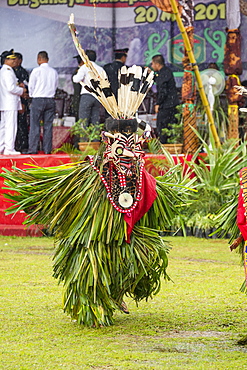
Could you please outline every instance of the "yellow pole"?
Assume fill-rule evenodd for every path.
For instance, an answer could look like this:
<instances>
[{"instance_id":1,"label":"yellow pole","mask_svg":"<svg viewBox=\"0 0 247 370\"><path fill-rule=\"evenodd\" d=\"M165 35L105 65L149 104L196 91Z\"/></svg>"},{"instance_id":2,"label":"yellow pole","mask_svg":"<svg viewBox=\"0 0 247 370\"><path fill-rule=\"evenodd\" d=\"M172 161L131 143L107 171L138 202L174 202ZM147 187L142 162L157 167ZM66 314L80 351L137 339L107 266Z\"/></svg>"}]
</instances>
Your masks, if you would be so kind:
<instances>
[{"instance_id":1,"label":"yellow pole","mask_svg":"<svg viewBox=\"0 0 247 370\"><path fill-rule=\"evenodd\" d=\"M220 142L214 122L213 116L211 111L210 108L208 100L204 90L200 74L196 60L186 31L178 11L177 5L175 1L176 0L170 0L170 1L174 15L175 15L178 26L183 38L184 43L190 62L195 73L196 78L198 86L199 93L204 107L208 118L209 126L213 136L216 146L216 147L220 147L221 146Z\"/></svg>"}]
</instances>

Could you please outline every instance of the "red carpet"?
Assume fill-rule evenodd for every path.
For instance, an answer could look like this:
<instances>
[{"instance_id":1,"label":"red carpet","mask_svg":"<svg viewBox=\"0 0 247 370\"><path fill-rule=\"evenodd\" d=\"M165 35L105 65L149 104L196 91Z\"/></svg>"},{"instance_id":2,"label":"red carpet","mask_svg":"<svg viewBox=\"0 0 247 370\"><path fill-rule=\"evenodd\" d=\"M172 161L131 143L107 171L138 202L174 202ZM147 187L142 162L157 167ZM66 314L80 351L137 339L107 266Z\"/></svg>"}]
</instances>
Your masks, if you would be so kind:
<instances>
[{"instance_id":1,"label":"red carpet","mask_svg":"<svg viewBox=\"0 0 247 370\"><path fill-rule=\"evenodd\" d=\"M0 176L0 235L32 236L41 236L43 235L40 227L36 225L28 228L22 224L25 218L25 212L20 211L13 215L6 215L5 210L12 204L3 196L7 191L3 186L4 179ZM4 168L11 171L13 165L21 169L28 168L28 164L33 164L44 167L56 166L71 162L70 157L66 154L54 154L48 155L42 154L32 155L33 156L28 155L8 156L0 155L1 172L4 172ZM158 164L165 160L165 156L161 155L151 155L147 154L145 158L146 162L146 168L153 176L157 176L161 174L157 168ZM177 156L179 157L174 156L174 161L176 164L178 160L183 163L185 157L182 155ZM190 160L188 156L185 159Z\"/></svg>"}]
</instances>

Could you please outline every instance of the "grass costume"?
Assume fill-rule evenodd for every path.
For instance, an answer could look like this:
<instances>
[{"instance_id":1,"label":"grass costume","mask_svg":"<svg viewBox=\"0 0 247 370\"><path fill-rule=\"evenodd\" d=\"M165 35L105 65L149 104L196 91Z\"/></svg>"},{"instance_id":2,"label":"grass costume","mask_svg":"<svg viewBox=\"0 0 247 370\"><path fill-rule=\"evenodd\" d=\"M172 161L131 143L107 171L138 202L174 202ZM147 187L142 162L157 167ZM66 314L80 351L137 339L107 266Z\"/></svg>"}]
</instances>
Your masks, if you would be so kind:
<instances>
[{"instance_id":1,"label":"grass costume","mask_svg":"<svg viewBox=\"0 0 247 370\"><path fill-rule=\"evenodd\" d=\"M125 295L132 297L137 303L143 299L147 300L160 290L161 278L168 279L167 271L169 245L165 242L161 232L170 227L173 219L187 202L189 190L180 183L179 168L175 167L163 176L155 179L145 171L142 144L150 135L150 128L147 124L141 135L137 134L138 124L132 112L136 110L133 99L140 102L151 83L152 79L146 70L140 74L141 67L137 67L133 76L133 68L128 72L125 66L122 90L127 100L117 105L116 101L109 107L112 96L106 81L92 74L92 85L87 87L96 97L101 96L101 100L113 115L113 119L108 119L103 137L105 143L97 155L81 162L47 168L34 167L23 170L13 167L13 171L5 171L5 185L11 192L6 196L16 203L7 212L12 213L22 209L28 216L24 224L44 224L54 236L55 242L53 273L54 277L64 284L64 294L63 298L64 310L80 323L89 326L105 326L113 324L113 314L116 309L127 311L123 301Z\"/></svg>"}]
</instances>

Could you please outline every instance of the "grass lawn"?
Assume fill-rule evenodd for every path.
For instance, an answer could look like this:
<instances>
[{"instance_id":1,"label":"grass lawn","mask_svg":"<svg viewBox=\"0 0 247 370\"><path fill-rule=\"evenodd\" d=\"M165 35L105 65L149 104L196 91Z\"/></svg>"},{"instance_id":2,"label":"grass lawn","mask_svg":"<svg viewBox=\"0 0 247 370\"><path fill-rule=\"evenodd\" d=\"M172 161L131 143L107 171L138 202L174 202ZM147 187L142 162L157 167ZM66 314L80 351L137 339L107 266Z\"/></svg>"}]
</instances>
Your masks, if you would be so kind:
<instances>
[{"instance_id":1,"label":"grass lawn","mask_svg":"<svg viewBox=\"0 0 247 370\"><path fill-rule=\"evenodd\" d=\"M173 248L170 254L168 271L173 281L163 283L162 288L158 295L148 302L142 302L137 308L134 302L127 298L126 301L131 312L130 315L115 313L115 326L100 329L80 327L63 313L61 301L62 288L52 276L52 257L53 243L51 238L17 238L1 236L0 245L0 323L1 336L0 343L0 370L17 370L58 370L62 369L71 370L85 369L100 370L145 369L149 370L178 369L247 369L247 346L238 346L237 341L247 334L247 297L239 289L244 279L244 271L240 264L240 258L238 254L229 251L226 240L208 240L192 238L167 238L172 242Z\"/></svg>"}]
</instances>

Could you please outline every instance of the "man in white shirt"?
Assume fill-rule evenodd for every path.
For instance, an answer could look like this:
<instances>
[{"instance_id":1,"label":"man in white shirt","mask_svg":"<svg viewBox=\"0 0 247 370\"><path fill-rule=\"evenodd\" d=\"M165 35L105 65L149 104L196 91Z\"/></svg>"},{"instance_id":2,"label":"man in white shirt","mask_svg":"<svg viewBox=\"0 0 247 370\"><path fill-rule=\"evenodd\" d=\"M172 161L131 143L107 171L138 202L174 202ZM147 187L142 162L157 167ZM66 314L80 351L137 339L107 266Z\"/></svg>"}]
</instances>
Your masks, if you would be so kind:
<instances>
[{"instance_id":1,"label":"man in white shirt","mask_svg":"<svg viewBox=\"0 0 247 370\"><path fill-rule=\"evenodd\" d=\"M22 153L15 151L15 141L17 130L17 118L18 110L22 109L20 98L26 91L23 83L18 85L16 76L13 69L16 65L16 56L12 50L1 53L3 54L1 56L2 67L0 71L0 109L1 113L0 130L0 154L9 155L17 155Z\"/></svg>"},{"instance_id":2,"label":"man in white shirt","mask_svg":"<svg viewBox=\"0 0 247 370\"><path fill-rule=\"evenodd\" d=\"M30 123L29 142L29 146L27 154L37 154L40 137L40 121L43 120L43 149L45 154L50 154L52 149L52 134L53 122L55 114L55 102L54 98L58 84L58 75L55 69L54 69L48 65L49 58L46 51L39 51L37 58L38 67L34 68L30 75L29 84L29 95L32 99L30 110Z\"/></svg>"},{"instance_id":3,"label":"man in white shirt","mask_svg":"<svg viewBox=\"0 0 247 370\"><path fill-rule=\"evenodd\" d=\"M85 126L88 126L90 124L99 124L100 118L100 107L101 105L99 101L82 86L81 93L79 108L79 119L85 120ZM88 74L89 70L85 64L80 67L78 71L73 77L73 82L78 83L81 81L86 85L90 86L90 79ZM95 51L91 50L86 50L86 54L93 65L99 73L107 78L106 74L103 68L99 66L95 63L96 55Z\"/></svg>"}]
</instances>

